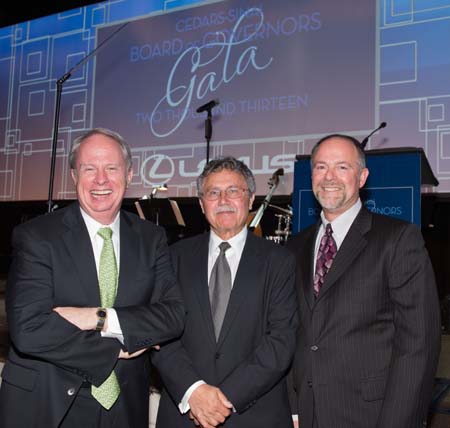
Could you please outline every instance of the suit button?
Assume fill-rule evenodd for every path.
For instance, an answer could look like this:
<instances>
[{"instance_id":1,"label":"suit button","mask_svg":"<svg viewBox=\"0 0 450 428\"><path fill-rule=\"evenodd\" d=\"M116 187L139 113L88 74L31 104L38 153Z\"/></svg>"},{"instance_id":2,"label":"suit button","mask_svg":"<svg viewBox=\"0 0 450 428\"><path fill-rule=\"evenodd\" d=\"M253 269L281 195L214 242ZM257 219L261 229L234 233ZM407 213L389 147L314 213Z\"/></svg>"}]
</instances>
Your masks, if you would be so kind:
<instances>
[{"instance_id":1,"label":"suit button","mask_svg":"<svg viewBox=\"0 0 450 428\"><path fill-rule=\"evenodd\" d=\"M220 354L221 353L217 352L215 354L215 359L219 359L220 358Z\"/></svg>"},{"instance_id":2,"label":"suit button","mask_svg":"<svg viewBox=\"0 0 450 428\"><path fill-rule=\"evenodd\" d=\"M69 396L73 396L75 393L75 388L71 387L73 388L69 388L67 391L67 395Z\"/></svg>"},{"instance_id":3,"label":"suit button","mask_svg":"<svg viewBox=\"0 0 450 428\"><path fill-rule=\"evenodd\" d=\"M312 381L307 381L307 384L310 389L312 386Z\"/></svg>"},{"instance_id":4,"label":"suit button","mask_svg":"<svg viewBox=\"0 0 450 428\"><path fill-rule=\"evenodd\" d=\"M313 345L310 349L315 352L316 351L320 348L317 347L319 346Z\"/></svg>"}]
</instances>

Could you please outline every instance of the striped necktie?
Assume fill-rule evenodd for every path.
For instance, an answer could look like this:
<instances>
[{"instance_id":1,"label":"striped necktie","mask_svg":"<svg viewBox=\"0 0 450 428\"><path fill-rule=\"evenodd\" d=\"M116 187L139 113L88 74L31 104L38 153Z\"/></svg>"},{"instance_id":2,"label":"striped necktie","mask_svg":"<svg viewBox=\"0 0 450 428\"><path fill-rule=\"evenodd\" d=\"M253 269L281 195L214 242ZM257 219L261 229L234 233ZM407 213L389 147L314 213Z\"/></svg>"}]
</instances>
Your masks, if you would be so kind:
<instances>
[{"instance_id":1,"label":"striped necktie","mask_svg":"<svg viewBox=\"0 0 450 428\"><path fill-rule=\"evenodd\" d=\"M326 227L325 233L322 238L320 242L319 248L316 261L316 266L313 284L314 288L314 293L315 297L317 297L324 282L325 277L329 270L331 266L335 256L337 252L337 248L336 243L332 235L333 231L330 223L328 223Z\"/></svg>"}]
</instances>

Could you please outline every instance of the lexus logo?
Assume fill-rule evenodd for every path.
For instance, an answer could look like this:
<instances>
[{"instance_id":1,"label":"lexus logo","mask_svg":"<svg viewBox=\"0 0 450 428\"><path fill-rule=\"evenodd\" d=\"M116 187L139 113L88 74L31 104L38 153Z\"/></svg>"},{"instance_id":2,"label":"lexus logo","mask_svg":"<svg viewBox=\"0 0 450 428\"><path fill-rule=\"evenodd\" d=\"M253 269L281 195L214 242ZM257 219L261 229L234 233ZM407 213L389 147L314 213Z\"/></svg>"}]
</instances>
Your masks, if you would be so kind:
<instances>
[{"instance_id":1,"label":"lexus logo","mask_svg":"<svg viewBox=\"0 0 450 428\"><path fill-rule=\"evenodd\" d=\"M148 185L154 187L162 185L168 182L174 176L175 172L175 166L173 160L169 157L165 155L161 154L155 154L145 159L141 167L140 174L143 181Z\"/></svg>"}]
</instances>

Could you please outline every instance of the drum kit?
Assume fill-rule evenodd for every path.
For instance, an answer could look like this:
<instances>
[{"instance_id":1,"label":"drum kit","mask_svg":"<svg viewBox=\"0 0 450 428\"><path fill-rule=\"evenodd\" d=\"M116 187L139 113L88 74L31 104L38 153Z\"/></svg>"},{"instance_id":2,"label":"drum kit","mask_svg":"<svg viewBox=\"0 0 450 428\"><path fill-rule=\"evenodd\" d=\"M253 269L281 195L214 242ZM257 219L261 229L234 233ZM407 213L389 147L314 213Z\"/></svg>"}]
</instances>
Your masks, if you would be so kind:
<instances>
[{"instance_id":1,"label":"drum kit","mask_svg":"<svg viewBox=\"0 0 450 428\"><path fill-rule=\"evenodd\" d=\"M284 170L281 168L274 172L268 183L269 185L269 191L261 205L255 213L251 213L249 217L249 226L252 231L259 236L262 236L262 231L259 223L266 209L270 208L276 212L277 223L277 227L272 235L265 236L266 239L282 245L286 242L291 234L292 217L293 213L291 207L285 208L270 204L271 198L279 183L279 177L284 174Z\"/></svg>"},{"instance_id":2,"label":"drum kit","mask_svg":"<svg viewBox=\"0 0 450 428\"><path fill-rule=\"evenodd\" d=\"M286 242L291 234L292 217L293 213L291 208L286 209L275 205L270 204L267 206L278 212L274 215L277 219L277 227L274 231L274 235L265 236L266 239L282 245Z\"/></svg>"}]
</instances>

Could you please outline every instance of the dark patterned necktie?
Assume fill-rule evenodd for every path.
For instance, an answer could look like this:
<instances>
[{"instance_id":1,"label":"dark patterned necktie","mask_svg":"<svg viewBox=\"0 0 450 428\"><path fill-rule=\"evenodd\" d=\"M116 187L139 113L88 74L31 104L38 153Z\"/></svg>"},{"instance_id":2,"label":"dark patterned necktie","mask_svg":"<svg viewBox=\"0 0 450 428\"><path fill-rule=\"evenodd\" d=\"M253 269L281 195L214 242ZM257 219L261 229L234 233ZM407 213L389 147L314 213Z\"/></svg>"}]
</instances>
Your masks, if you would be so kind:
<instances>
[{"instance_id":1,"label":"dark patterned necktie","mask_svg":"<svg viewBox=\"0 0 450 428\"><path fill-rule=\"evenodd\" d=\"M220 251L219 256L218 256L211 272L209 287L209 293L212 317L213 318L215 335L217 340L219 336L231 292L231 271L225 255L226 251L232 246L227 242L223 242L219 245Z\"/></svg>"},{"instance_id":2,"label":"dark patterned necktie","mask_svg":"<svg viewBox=\"0 0 450 428\"><path fill-rule=\"evenodd\" d=\"M332 264L334 258L337 252L337 248L336 243L332 235L332 228L329 222L326 227L325 233L321 239L316 261L316 266L314 278L314 293L315 297L317 297L323 284L324 279Z\"/></svg>"}]
</instances>

